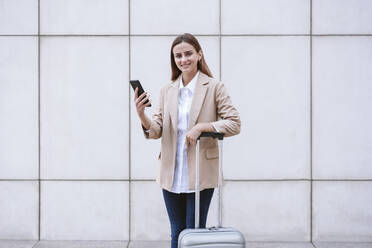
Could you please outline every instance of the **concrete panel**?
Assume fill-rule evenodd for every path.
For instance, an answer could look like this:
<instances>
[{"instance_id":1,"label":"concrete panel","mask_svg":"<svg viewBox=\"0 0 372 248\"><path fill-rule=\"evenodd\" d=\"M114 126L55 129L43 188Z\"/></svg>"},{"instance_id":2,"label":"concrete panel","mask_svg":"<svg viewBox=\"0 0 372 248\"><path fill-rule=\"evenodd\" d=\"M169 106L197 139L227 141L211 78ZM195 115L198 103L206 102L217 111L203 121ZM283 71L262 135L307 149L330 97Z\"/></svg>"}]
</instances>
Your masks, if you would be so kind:
<instances>
[{"instance_id":1,"label":"concrete panel","mask_svg":"<svg viewBox=\"0 0 372 248\"><path fill-rule=\"evenodd\" d=\"M34 179L38 178L38 83L38 43L37 38L31 37L0 37L0 137L0 179Z\"/></svg>"},{"instance_id":2,"label":"concrete panel","mask_svg":"<svg viewBox=\"0 0 372 248\"><path fill-rule=\"evenodd\" d=\"M38 0L2 0L0 3L0 35L4 34L9 35L33 35L38 34Z\"/></svg>"},{"instance_id":3,"label":"concrete panel","mask_svg":"<svg viewBox=\"0 0 372 248\"><path fill-rule=\"evenodd\" d=\"M223 220L224 226L231 226L236 228L242 232L245 236L247 241L287 241L295 241L299 242L310 241L310 183L298 181L274 181L272 182L227 182L224 188L223 195Z\"/></svg>"},{"instance_id":4,"label":"concrete panel","mask_svg":"<svg viewBox=\"0 0 372 248\"><path fill-rule=\"evenodd\" d=\"M320 241L353 242L372 242L372 231L371 227L372 223L372 182L364 181L351 181L347 182L335 181L325 181L321 182L313 182L313 241Z\"/></svg>"},{"instance_id":5,"label":"concrete panel","mask_svg":"<svg viewBox=\"0 0 372 248\"><path fill-rule=\"evenodd\" d=\"M194 0L185 1L177 0L160 0L156 1L146 0L137 0L135 1L131 1L131 34L178 34L188 32L194 34L219 34L219 0L206 0L202 1Z\"/></svg>"},{"instance_id":6,"label":"concrete panel","mask_svg":"<svg viewBox=\"0 0 372 248\"><path fill-rule=\"evenodd\" d=\"M0 181L0 204L0 239L29 240L38 239L38 221L39 209L38 202L39 204L38 182L28 181ZM16 243L13 244L22 247L27 247L29 243Z\"/></svg>"},{"instance_id":7,"label":"concrete panel","mask_svg":"<svg viewBox=\"0 0 372 248\"><path fill-rule=\"evenodd\" d=\"M131 239L134 241L157 241L162 240L166 241L171 239L170 228L170 224L165 205L161 188L153 181L139 181L131 183Z\"/></svg>"},{"instance_id":8,"label":"concrete panel","mask_svg":"<svg viewBox=\"0 0 372 248\"><path fill-rule=\"evenodd\" d=\"M128 34L129 27L128 10L128 0L108 0L104 1L96 0L40 0L40 22L41 34L123 34Z\"/></svg>"},{"instance_id":9,"label":"concrete panel","mask_svg":"<svg viewBox=\"0 0 372 248\"><path fill-rule=\"evenodd\" d=\"M75 179L124 179L128 178L129 125L128 120L129 116L128 102L128 39L121 37L91 37L87 38L75 37L62 38L57 37L42 39L41 58L41 151L41 169L42 178Z\"/></svg>"},{"instance_id":10,"label":"concrete panel","mask_svg":"<svg viewBox=\"0 0 372 248\"><path fill-rule=\"evenodd\" d=\"M372 179L372 166L372 128L371 102L372 96L372 72L371 68L372 60L372 37L315 37L313 41L313 178L318 179Z\"/></svg>"},{"instance_id":11,"label":"concrete panel","mask_svg":"<svg viewBox=\"0 0 372 248\"><path fill-rule=\"evenodd\" d=\"M128 202L129 198L128 182L106 181L44 181L41 186L41 240L110 240L123 241L129 239L129 206Z\"/></svg>"},{"instance_id":12,"label":"concrete panel","mask_svg":"<svg viewBox=\"0 0 372 248\"><path fill-rule=\"evenodd\" d=\"M222 0L221 13L222 34L308 34L310 31L310 0L252 0L248 1L244 0Z\"/></svg>"},{"instance_id":13,"label":"concrete panel","mask_svg":"<svg viewBox=\"0 0 372 248\"><path fill-rule=\"evenodd\" d=\"M372 34L372 1L368 0L356 0L352 1L348 0L312 0L313 12L312 25L314 34Z\"/></svg>"},{"instance_id":14,"label":"concrete panel","mask_svg":"<svg viewBox=\"0 0 372 248\"><path fill-rule=\"evenodd\" d=\"M225 84L231 96L232 101L240 113L242 124L240 134L231 138L226 139L224 158L225 178L230 179L301 179L310 177L310 110L309 39L305 37L222 37L222 80Z\"/></svg>"}]
</instances>

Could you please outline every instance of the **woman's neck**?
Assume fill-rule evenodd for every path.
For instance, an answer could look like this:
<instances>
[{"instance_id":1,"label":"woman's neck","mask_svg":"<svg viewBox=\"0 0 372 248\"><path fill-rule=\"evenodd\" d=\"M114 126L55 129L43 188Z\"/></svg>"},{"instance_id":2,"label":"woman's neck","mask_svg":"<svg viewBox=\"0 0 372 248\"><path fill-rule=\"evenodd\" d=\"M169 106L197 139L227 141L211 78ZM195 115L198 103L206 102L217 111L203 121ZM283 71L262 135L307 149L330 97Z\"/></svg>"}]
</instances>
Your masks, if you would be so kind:
<instances>
[{"instance_id":1,"label":"woman's neck","mask_svg":"<svg viewBox=\"0 0 372 248\"><path fill-rule=\"evenodd\" d=\"M195 70L195 71L188 73L182 73L182 81L184 86L186 86L194 77L198 71L198 69Z\"/></svg>"}]
</instances>

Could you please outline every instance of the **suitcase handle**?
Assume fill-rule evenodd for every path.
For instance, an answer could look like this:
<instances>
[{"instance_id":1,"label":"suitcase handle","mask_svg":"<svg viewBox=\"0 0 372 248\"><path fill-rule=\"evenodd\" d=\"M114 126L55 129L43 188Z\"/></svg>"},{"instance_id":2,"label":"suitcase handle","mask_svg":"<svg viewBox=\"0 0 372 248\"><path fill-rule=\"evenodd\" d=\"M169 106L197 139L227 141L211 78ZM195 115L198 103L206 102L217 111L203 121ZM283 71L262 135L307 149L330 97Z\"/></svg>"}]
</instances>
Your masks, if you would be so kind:
<instances>
[{"instance_id":1,"label":"suitcase handle","mask_svg":"<svg viewBox=\"0 0 372 248\"><path fill-rule=\"evenodd\" d=\"M217 138L219 140L223 140L225 134L224 133L212 132L202 132L198 138L198 140L202 137L208 137Z\"/></svg>"},{"instance_id":2,"label":"suitcase handle","mask_svg":"<svg viewBox=\"0 0 372 248\"><path fill-rule=\"evenodd\" d=\"M196 151L195 186L195 228L199 228L200 208L200 199L199 176L199 152L200 138L203 137L210 137L215 139L216 138L218 139L219 151L219 159L218 182L218 189L217 193L218 197L218 227L222 227L222 189L221 191L222 185L222 162L223 158L222 154L223 148L223 138L225 134L224 133L210 132L202 132L198 138L197 140L196 147Z\"/></svg>"}]
</instances>

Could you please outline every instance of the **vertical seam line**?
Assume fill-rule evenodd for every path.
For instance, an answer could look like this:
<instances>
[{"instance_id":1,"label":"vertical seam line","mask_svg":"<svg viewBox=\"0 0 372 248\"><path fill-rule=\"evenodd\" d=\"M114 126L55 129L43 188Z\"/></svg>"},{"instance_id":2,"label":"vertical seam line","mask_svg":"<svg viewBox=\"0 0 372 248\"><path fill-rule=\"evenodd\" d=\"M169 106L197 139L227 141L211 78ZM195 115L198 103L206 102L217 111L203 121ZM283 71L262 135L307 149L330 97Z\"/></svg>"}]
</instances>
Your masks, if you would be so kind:
<instances>
[{"instance_id":1,"label":"vertical seam line","mask_svg":"<svg viewBox=\"0 0 372 248\"><path fill-rule=\"evenodd\" d=\"M128 118L128 151L128 182L128 241L127 248L129 248L129 247L131 240L131 106L130 87L129 83L127 84L128 90ZM131 17L131 2L132 1L128 0L128 75L129 79L128 82L131 78Z\"/></svg>"},{"instance_id":2,"label":"vertical seam line","mask_svg":"<svg viewBox=\"0 0 372 248\"><path fill-rule=\"evenodd\" d=\"M40 153L41 145L41 137L40 132L41 134L41 127L40 129L41 123L40 112L40 97L41 99L40 92L41 92L40 87L40 35L40 0L38 0L38 240L40 240L41 234L41 179L40 181L41 175L41 151Z\"/></svg>"},{"instance_id":3,"label":"vertical seam line","mask_svg":"<svg viewBox=\"0 0 372 248\"><path fill-rule=\"evenodd\" d=\"M312 98L313 98L312 93L312 0L310 0L310 240L313 246L316 247L313 243L313 167L313 136L313 106L312 108L313 103Z\"/></svg>"},{"instance_id":4,"label":"vertical seam line","mask_svg":"<svg viewBox=\"0 0 372 248\"><path fill-rule=\"evenodd\" d=\"M221 18L222 6L222 0L219 0L219 81L223 80L222 79L222 67L221 69L222 63L222 45L221 28L222 22Z\"/></svg>"}]
</instances>

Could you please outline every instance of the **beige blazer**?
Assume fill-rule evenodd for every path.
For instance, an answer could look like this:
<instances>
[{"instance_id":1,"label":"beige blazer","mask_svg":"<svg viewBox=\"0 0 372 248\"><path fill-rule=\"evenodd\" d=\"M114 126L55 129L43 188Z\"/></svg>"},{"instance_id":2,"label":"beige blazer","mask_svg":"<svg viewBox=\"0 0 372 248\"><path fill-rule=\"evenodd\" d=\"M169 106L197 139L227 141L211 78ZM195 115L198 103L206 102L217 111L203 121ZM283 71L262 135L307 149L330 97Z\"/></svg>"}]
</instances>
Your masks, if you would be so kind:
<instances>
[{"instance_id":1,"label":"beige blazer","mask_svg":"<svg viewBox=\"0 0 372 248\"><path fill-rule=\"evenodd\" d=\"M161 88L158 104L153 115L149 132L143 132L147 139L157 139L161 137L161 149L158 159L159 163L158 174L156 180L162 188L170 191L173 184L175 167L177 136L178 108L178 96L180 77L175 81L169 83ZM196 83L190 111L188 129L189 130L198 123L212 122L221 133L225 133L225 137L235 135L239 133L241 124L239 114L236 108L233 106L224 84L200 72ZM218 187L218 162L219 158L218 149L218 141L211 138L202 138L200 142L200 189L213 188ZM190 191L195 189L195 152L196 145L188 146L187 152L188 170L188 181Z\"/></svg>"}]
</instances>

